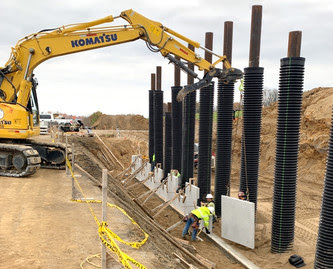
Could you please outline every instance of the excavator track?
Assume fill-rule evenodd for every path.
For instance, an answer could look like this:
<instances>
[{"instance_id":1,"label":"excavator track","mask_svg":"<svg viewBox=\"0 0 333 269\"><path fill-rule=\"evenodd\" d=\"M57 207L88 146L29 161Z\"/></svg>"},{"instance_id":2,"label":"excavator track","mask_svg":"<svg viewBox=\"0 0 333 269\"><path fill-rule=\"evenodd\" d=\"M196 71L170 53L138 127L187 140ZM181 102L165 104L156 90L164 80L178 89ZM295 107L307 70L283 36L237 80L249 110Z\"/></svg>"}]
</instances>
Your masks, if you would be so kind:
<instances>
[{"instance_id":1,"label":"excavator track","mask_svg":"<svg viewBox=\"0 0 333 269\"><path fill-rule=\"evenodd\" d=\"M15 177L25 177L34 174L40 166L41 158L36 150L29 146L16 144L12 144L0 143L0 176Z\"/></svg>"},{"instance_id":2,"label":"excavator track","mask_svg":"<svg viewBox=\"0 0 333 269\"><path fill-rule=\"evenodd\" d=\"M62 143L57 143L39 142L32 140L28 140L28 144L37 151L38 151L39 155L41 158L41 168L52 169L65 169L66 165L66 145ZM67 149L67 156L70 161L71 161L72 152L70 146L68 146Z\"/></svg>"}]
</instances>

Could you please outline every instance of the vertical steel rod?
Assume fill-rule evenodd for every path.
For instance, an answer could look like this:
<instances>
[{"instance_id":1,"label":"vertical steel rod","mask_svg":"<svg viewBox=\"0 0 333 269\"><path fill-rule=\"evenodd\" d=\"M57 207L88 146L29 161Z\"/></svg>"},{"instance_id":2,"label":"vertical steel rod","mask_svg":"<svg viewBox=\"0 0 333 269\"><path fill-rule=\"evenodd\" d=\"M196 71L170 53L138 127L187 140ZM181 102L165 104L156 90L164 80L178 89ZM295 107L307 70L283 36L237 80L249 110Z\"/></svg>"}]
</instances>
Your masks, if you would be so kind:
<instances>
[{"instance_id":1,"label":"vertical steel rod","mask_svg":"<svg viewBox=\"0 0 333 269\"><path fill-rule=\"evenodd\" d=\"M250 42L249 63L249 67L259 67L260 55L260 45L261 37L262 17L262 6L260 5L253 5L252 8L251 30Z\"/></svg>"},{"instance_id":2,"label":"vertical steel rod","mask_svg":"<svg viewBox=\"0 0 333 269\"><path fill-rule=\"evenodd\" d=\"M289 33L288 50L288 57L300 57L301 46L302 32L300 31L293 31Z\"/></svg>"},{"instance_id":3,"label":"vertical steel rod","mask_svg":"<svg viewBox=\"0 0 333 269\"><path fill-rule=\"evenodd\" d=\"M155 73L151 73L151 90L156 90L156 74Z\"/></svg>"},{"instance_id":4,"label":"vertical steel rod","mask_svg":"<svg viewBox=\"0 0 333 269\"><path fill-rule=\"evenodd\" d=\"M175 65L174 68L174 86L180 86L181 84L181 74L180 70L181 71L179 67ZM180 60L180 57L176 56L176 59L179 60Z\"/></svg>"},{"instance_id":5,"label":"vertical steel rod","mask_svg":"<svg viewBox=\"0 0 333 269\"><path fill-rule=\"evenodd\" d=\"M187 84L190 85L194 83L194 78L190 75L188 73L187 78ZM188 67L189 69L193 71L194 71L194 64L190 63L189 62ZM193 45L189 44L188 43L188 48L193 51L195 51L195 49Z\"/></svg>"},{"instance_id":6,"label":"vertical steel rod","mask_svg":"<svg viewBox=\"0 0 333 269\"><path fill-rule=\"evenodd\" d=\"M162 88L162 81L161 74L162 70L161 72L162 67L161 66L157 66L156 69L156 90L161 90Z\"/></svg>"},{"instance_id":7,"label":"vertical steel rod","mask_svg":"<svg viewBox=\"0 0 333 269\"><path fill-rule=\"evenodd\" d=\"M210 50L212 51L213 49L213 33L211 32L206 32L205 37L205 47ZM205 51L205 60L206 60L211 63L212 63L212 54L207 51Z\"/></svg>"},{"instance_id":8,"label":"vertical steel rod","mask_svg":"<svg viewBox=\"0 0 333 269\"><path fill-rule=\"evenodd\" d=\"M233 35L233 22L231 21L226 21L224 24L224 36L223 55L227 57L227 59L230 63L231 65L232 61L232 53Z\"/></svg>"}]
</instances>

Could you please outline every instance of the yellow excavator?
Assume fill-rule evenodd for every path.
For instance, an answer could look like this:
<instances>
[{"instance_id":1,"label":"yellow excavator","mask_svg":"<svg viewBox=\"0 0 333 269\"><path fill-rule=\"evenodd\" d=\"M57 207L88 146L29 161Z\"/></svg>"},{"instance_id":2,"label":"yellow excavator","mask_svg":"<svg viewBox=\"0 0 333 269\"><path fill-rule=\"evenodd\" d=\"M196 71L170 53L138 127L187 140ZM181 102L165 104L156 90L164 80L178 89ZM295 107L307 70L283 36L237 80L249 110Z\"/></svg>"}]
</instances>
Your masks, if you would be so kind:
<instances>
[{"instance_id":1,"label":"yellow excavator","mask_svg":"<svg viewBox=\"0 0 333 269\"><path fill-rule=\"evenodd\" d=\"M153 52L159 52L170 61L197 79L198 75L187 67L186 62L192 63L202 70L206 71L205 76L192 85L184 87L177 98L181 100L186 94L209 84L212 78L216 77L226 82L233 81L242 77L242 72L238 69L232 68L226 57L218 55L209 50L213 55L217 56L217 61L212 64L205 60L184 45L180 41L191 44L195 47L208 51L197 43L187 38L157 22L148 19L133 10L126 10L116 17L110 16L90 22L63 26L57 28L43 30L20 39L12 50L9 60L0 71L0 176L21 177L33 174L39 167L54 168L63 168L65 164L65 150L62 144L46 143L38 143L28 138L39 135L39 112L36 88L38 83L33 74L34 69L43 62L54 57L115 45L140 39L145 41L148 48ZM121 26L99 26L103 24L112 22L120 17L129 23ZM224 63L224 69L215 68L220 61Z\"/></svg>"}]
</instances>

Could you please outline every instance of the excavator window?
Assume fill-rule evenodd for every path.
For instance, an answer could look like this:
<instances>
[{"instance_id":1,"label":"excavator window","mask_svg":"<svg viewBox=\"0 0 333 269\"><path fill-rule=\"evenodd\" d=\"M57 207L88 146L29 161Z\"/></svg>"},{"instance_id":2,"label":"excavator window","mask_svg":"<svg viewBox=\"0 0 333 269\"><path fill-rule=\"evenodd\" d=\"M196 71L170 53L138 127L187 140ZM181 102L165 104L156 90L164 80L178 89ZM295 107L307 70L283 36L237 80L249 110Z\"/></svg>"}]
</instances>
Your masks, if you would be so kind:
<instances>
[{"instance_id":1,"label":"excavator window","mask_svg":"<svg viewBox=\"0 0 333 269\"><path fill-rule=\"evenodd\" d=\"M32 82L32 86L30 98L27 108L30 110L33 115L33 124L34 126L38 126L39 124L39 110L37 94L36 90L38 83L36 79L33 79Z\"/></svg>"}]
</instances>

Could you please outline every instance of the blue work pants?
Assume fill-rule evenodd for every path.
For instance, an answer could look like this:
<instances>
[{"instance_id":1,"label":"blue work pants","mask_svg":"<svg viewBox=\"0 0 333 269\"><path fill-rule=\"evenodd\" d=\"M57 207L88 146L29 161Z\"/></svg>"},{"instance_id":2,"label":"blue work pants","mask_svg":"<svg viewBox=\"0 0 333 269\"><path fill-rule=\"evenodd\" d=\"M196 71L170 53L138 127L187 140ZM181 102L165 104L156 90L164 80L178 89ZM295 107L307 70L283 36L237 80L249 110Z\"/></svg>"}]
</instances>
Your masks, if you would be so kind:
<instances>
[{"instance_id":1,"label":"blue work pants","mask_svg":"<svg viewBox=\"0 0 333 269\"><path fill-rule=\"evenodd\" d=\"M191 217L189 217L187 221L183 230L182 235L183 237L187 234L189 229L194 222L196 221L193 217L192 215ZM192 234L192 240L194 241L196 238L197 233L197 229L193 229Z\"/></svg>"}]
</instances>

